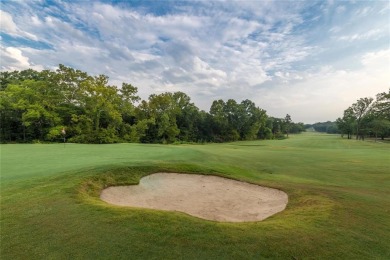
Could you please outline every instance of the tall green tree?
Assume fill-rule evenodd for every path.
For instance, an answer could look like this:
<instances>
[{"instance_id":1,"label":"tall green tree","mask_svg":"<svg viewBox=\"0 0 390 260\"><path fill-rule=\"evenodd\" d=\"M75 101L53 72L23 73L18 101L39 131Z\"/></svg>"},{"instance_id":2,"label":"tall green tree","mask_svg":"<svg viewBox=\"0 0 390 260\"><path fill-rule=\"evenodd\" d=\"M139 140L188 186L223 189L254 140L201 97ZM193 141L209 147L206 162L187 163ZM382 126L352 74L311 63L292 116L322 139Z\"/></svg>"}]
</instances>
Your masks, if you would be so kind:
<instances>
[{"instance_id":1,"label":"tall green tree","mask_svg":"<svg viewBox=\"0 0 390 260\"><path fill-rule=\"evenodd\" d=\"M154 94L150 95L148 102L142 102L140 106L141 112L140 110L139 114L143 114L143 119L149 118L153 119L154 123L150 123L147 132L146 136L142 140L145 142L166 142L170 143L176 141L176 137L179 135L180 131L176 123L176 117L178 113L177 104L174 99L172 93L167 92L158 95Z\"/></svg>"},{"instance_id":2,"label":"tall green tree","mask_svg":"<svg viewBox=\"0 0 390 260\"><path fill-rule=\"evenodd\" d=\"M377 100L373 103L372 108L370 112L372 112L376 118L381 118L385 119L390 120L390 88L388 93L385 92L377 94L376 99Z\"/></svg>"},{"instance_id":3,"label":"tall green tree","mask_svg":"<svg viewBox=\"0 0 390 260\"><path fill-rule=\"evenodd\" d=\"M375 140L380 136L383 140L385 136L390 135L390 88L388 93L385 92L377 94L375 102L373 103L369 112L370 122L368 123L372 131L375 135Z\"/></svg>"},{"instance_id":4,"label":"tall green tree","mask_svg":"<svg viewBox=\"0 0 390 260\"><path fill-rule=\"evenodd\" d=\"M385 136L386 136L390 135L390 120L385 119L381 118L375 118L369 123L372 130L375 136L375 142L378 138L378 136L381 137L382 140L384 140Z\"/></svg>"},{"instance_id":5,"label":"tall green tree","mask_svg":"<svg viewBox=\"0 0 390 260\"><path fill-rule=\"evenodd\" d=\"M199 128L201 117L200 119L199 113L199 109L191 101L189 96L182 92L175 92L172 96L173 101L175 105L176 115L176 124L179 130L178 139L182 141L198 141L200 132Z\"/></svg>"},{"instance_id":6,"label":"tall green tree","mask_svg":"<svg viewBox=\"0 0 390 260\"><path fill-rule=\"evenodd\" d=\"M34 139L43 141L51 128L61 123L62 120L56 110L56 107L58 103L58 92L52 89L48 83L49 81L28 79L22 81L17 84L9 84L6 89L2 91L2 96L1 96L4 112L10 116L15 116L15 119L7 118L21 124L21 126L11 130L23 129L23 141L28 141Z\"/></svg>"},{"instance_id":7,"label":"tall green tree","mask_svg":"<svg viewBox=\"0 0 390 260\"><path fill-rule=\"evenodd\" d=\"M247 99L241 102L239 106L239 111L241 115L239 117L242 122L241 129L239 129L240 135L242 140L252 140L257 138L260 130L265 127L267 119L266 111L257 107L256 107L255 103Z\"/></svg>"},{"instance_id":8,"label":"tall green tree","mask_svg":"<svg viewBox=\"0 0 390 260\"><path fill-rule=\"evenodd\" d=\"M292 119L291 121L291 116L288 114L287 113L284 119L284 126L287 136L288 137L291 125Z\"/></svg>"},{"instance_id":9,"label":"tall green tree","mask_svg":"<svg viewBox=\"0 0 390 260\"><path fill-rule=\"evenodd\" d=\"M336 123L341 132L342 136L345 134L347 134L347 138L350 139L352 138L353 131L356 120L356 118L353 110L350 106L348 109L344 110L344 114L342 118L338 118L336 121Z\"/></svg>"},{"instance_id":10,"label":"tall green tree","mask_svg":"<svg viewBox=\"0 0 390 260\"><path fill-rule=\"evenodd\" d=\"M118 131L119 127L122 122L121 105L121 98L118 94L118 90L116 86L108 85L108 77L104 75L98 75L100 76L90 77L81 83L81 87L83 91L83 94L80 98L85 110L85 116L89 119L92 124L88 129L93 131L79 134L87 139L94 140L94 142L103 143L110 143L119 141L118 136Z\"/></svg>"},{"instance_id":11,"label":"tall green tree","mask_svg":"<svg viewBox=\"0 0 390 260\"><path fill-rule=\"evenodd\" d=\"M368 114L370 106L373 100L373 98L369 97L367 98L361 98L355 103L351 106L353 112L356 119L356 139L363 136L363 132L362 134L361 132L365 116Z\"/></svg>"},{"instance_id":12,"label":"tall green tree","mask_svg":"<svg viewBox=\"0 0 390 260\"><path fill-rule=\"evenodd\" d=\"M227 138L229 130L229 123L227 118L225 114L225 106L226 106L225 102L221 99L213 101L213 102L210 108L210 112L209 113L211 117L211 127L212 131L213 141L219 142L230 141Z\"/></svg>"}]
</instances>

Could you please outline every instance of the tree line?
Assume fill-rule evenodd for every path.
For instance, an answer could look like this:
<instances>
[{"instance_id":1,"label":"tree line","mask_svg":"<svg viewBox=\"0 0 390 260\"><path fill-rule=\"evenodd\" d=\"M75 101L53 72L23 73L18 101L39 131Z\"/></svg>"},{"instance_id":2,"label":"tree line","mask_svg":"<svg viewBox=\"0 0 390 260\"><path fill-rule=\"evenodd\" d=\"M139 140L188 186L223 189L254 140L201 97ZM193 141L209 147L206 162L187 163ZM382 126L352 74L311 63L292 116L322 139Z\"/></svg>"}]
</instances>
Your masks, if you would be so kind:
<instances>
[{"instance_id":1,"label":"tree line","mask_svg":"<svg viewBox=\"0 0 390 260\"><path fill-rule=\"evenodd\" d=\"M87 143L105 143L128 142L157 143L190 142L224 142L242 140L267 139L283 138L290 133L299 133L305 130L303 123L293 123L289 114L284 118L276 118L268 116L264 110L256 106L254 102L247 99L239 103L232 99L225 101L221 100L214 100L208 113L197 108L188 95L182 92L151 94L147 100L141 100L137 93L137 88L130 84L124 82L120 88L109 84L108 77L104 75L90 76L85 72L62 65L55 71L45 70L39 72L31 69L20 71L6 71L0 73L0 93L1 125L0 138L2 143L15 142L57 142L65 138L68 142Z\"/></svg>"},{"instance_id":2,"label":"tree line","mask_svg":"<svg viewBox=\"0 0 390 260\"><path fill-rule=\"evenodd\" d=\"M306 129L311 128L312 128L317 132L332 134L340 133L339 132L339 130L337 126L336 122L328 121L324 122L319 122L312 124L306 124L305 127Z\"/></svg>"},{"instance_id":3,"label":"tree line","mask_svg":"<svg viewBox=\"0 0 390 260\"><path fill-rule=\"evenodd\" d=\"M383 139L390 136L390 88L388 93L384 92L376 95L376 99L369 97L359 99L344 111L343 116L337 119L336 123L340 133L344 136L345 134L349 140L355 135L355 139L363 139L368 136Z\"/></svg>"}]
</instances>

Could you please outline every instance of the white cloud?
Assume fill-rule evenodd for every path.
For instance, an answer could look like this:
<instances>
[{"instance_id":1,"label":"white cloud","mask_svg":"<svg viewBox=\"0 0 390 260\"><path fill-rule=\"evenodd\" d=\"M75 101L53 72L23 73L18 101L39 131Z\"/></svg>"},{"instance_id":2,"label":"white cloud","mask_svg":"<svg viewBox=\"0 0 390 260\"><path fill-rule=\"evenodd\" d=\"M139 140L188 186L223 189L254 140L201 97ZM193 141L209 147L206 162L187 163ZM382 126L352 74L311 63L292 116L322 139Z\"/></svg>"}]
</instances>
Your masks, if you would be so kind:
<instances>
[{"instance_id":1,"label":"white cloud","mask_svg":"<svg viewBox=\"0 0 390 260\"><path fill-rule=\"evenodd\" d=\"M31 21L34 26L41 26L42 24L42 20L41 22L40 18L35 15L33 16L31 16Z\"/></svg>"},{"instance_id":2,"label":"white cloud","mask_svg":"<svg viewBox=\"0 0 390 260\"><path fill-rule=\"evenodd\" d=\"M373 68L375 69L380 68L384 70L389 72L390 68L390 51L388 48L387 50L383 50L375 52L370 52L363 55L362 60L362 64L366 66L366 68L372 69Z\"/></svg>"},{"instance_id":3,"label":"white cloud","mask_svg":"<svg viewBox=\"0 0 390 260\"><path fill-rule=\"evenodd\" d=\"M355 15L358 17L364 17L370 14L371 11L372 13L373 9L372 7L364 7L362 8L361 8L357 10L356 9Z\"/></svg>"},{"instance_id":4,"label":"white cloud","mask_svg":"<svg viewBox=\"0 0 390 260\"><path fill-rule=\"evenodd\" d=\"M259 90L254 100L256 103L261 104L268 110L270 114L282 117L287 113L293 116L293 120L309 122L315 122L333 120L342 115L343 111L358 99L362 97L374 97L378 93L387 91L390 86L390 50L382 50L377 52L372 52L365 54L361 58L362 68L355 70L337 70L330 66L327 66L301 73L297 72L292 73L280 72L274 74L287 84L282 84L275 88L268 89L266 88Z\"/></svg>"},{"instance_id":5,"label":"white cloud","mask_svg":"<svg viewBox=\"0 0 390 260\"><path fill-rule=\"evenodd\" d=\"M0 19L1 29L5 31L6 33L15 34L17 33L18 29L18 28L14 22L11 15L8 13L1 10L0 11Z\"/></svg>"},{"instance_id":6,"label":"white cloud","mask_svg":"<svg viewBox=\"0 0 390 260\"><path fill-rule=\"evenodd\" d=\"M260 1L202 1L195 4L185 2L164 14L157 14L149 11L147 5L136 9L125 2L115 5L87 1L73 2L60 2L43 8L39 2L23 2L6 5L1 17L1 22L6 34L19 38L36 39L50 47L39 48L33 45L5 41L1 50L2 70L43 67L51 68L61 63L94 74L105 74L110 77L111 83L120 86L123 81L131 83L139 88L139 93L143 99L152 93L168 91L182 91L187 93L200 108L207 110L214 99L252 99L258 105L268 110L271 115L283 116L287 113L295 114L296 120L321 120L333 119L355 99L367 94L368 90L372 92L388 87L386 51L375 51L384 47L377 44L389 38L388 32L389 26L385 17L389 9L380 5L372 7L363 3L355 6L343 1L343 7L336 2L325 2L320 5L310 2ZM354 58L345 59L348 50L350 57L361 57L361 69L356 68L357 62L347 64ZM376 12L382 15L380 19L375 19ZM375 84L367 88L368 80ZM326 57L327 53L338 57ZM353 46L346 51L346 45ZM352 15L359 15L359 20Z\"/></svg>"},{"instance_id":7,"label":"white cloud","mask_svg":"<svg viewBox=\"0 0 390 260\"><path fill-rule=\"evenodd\" d=\"M36 36L28 32L21 30L15 23L13 19L11 14L2 10L0 10L0 25L1 31L2 31L15 37L25 37L33 40L37 40Z\"/></svg>"},{"instance_id":8,"label":"white cloud","mask_svg":"<svg viewBox=\"0 0 390 260\"><path fill-rule=\"evenodd\" d=\"M341 27L339 26L334 26L328 30L330 31L328 32L335 33L340 32L341 31Z\"/></svg>"},{"instance_id":9,"label":"white cloud","mask_svg":"<svg viewBox=\"0 0 390 260\"><path fill-rule=\"evenodd\" d=\"M350 35L346 35L339 37L339 40L346 41L350 41L350 42L358 40L375 40L381 37L384 37L385 35L383 31L383 29L373 29L363 33L357 33Z\"/></svg>"},{"instance_id":10,"label":"white cloud","mask_svg":"<svg viewBox=\"0 0 390 260\"><path fill-rule=\"evenodd\" d=\"M44 68L40 65L35 65L31 63L28 57L23 55L23 53L20 49L13 47L6 47L0 46L1 60L2 60L1 65L1 70L13 71L14 70L20 70L32 68L37 70L41 70Z\"/></svg>"},{"instance_id":11,"label":"white cloud","mask_svg":"<svg viewBox=\"0 0 390 260\"><path fill-rule=\"evenodd\" d=\"M194 65L193 69L196 75L197 74L200 78L202 77L210 79L212 82L219 81L219 79L224 79L226 78L226 74L224 71L212 68L209 64L205 62L198 57L194 57L193 63Z\"/></svg>"}]
</instances>

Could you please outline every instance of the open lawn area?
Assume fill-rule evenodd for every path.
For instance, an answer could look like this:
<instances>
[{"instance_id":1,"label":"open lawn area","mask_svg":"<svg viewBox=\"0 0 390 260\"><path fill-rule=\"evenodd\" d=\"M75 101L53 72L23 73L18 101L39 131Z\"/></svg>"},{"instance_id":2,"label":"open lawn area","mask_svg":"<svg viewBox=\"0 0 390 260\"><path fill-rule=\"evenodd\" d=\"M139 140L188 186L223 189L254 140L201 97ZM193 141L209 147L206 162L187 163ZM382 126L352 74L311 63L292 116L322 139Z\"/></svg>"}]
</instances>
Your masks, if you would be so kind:
<instances>
[{"instance_id":1,"label":"open lawn area","mask_svg":"<svg viewBox=\"0 0 390 260\"><path fill-rule=\"evenodd\" d=\"M1 259L252 259L271 258L294 259L390 259L390 144L342 139L338 136L314 133L297 134L285 140L251 141L220 144L186 145L118 144L102 145L60 144L13 144L1 145ZM105 187L115 185L136 184L141 177L156 172L169 172L211 174L280 189L288 194L289 201L285 210L260 222L238 223L228 223L208 221L181 213L114 206L99 200L100 191Z\"/></svg>"}]
</instances>

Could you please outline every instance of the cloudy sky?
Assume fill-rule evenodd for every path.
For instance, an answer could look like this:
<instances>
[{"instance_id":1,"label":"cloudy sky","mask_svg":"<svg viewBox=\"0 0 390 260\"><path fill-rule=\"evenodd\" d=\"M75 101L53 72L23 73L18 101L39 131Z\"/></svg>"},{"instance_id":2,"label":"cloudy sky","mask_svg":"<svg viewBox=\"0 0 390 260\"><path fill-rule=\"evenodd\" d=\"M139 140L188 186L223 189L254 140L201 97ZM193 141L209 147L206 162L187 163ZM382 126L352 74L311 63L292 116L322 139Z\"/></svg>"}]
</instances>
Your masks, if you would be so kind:
<instances>
[{"instance_id":1,"label":"cloudy sky","mask_svg":"<svg viewBox=\"0 0 390 260\"><path fill-rule=\"evenodd\" d=\"M60 63L92 74L104 74L110 77L110 83L119 86L124 81L138 87L140 96L145 99L152 93L182 91L188 94L199 108L208 111L213 100L233 98L238 101L250 99L272 116L283 117L289 112L295 122L311 123L336 119L349 106L359 98L369 96L373 97L380 92L388 91L390 84L390 1L244 1L151 1L45 1L22 0L18 1L1 1L0 9L1 31L0 38L1 70L55 69Z\"/></svg>"}]
</instances>

